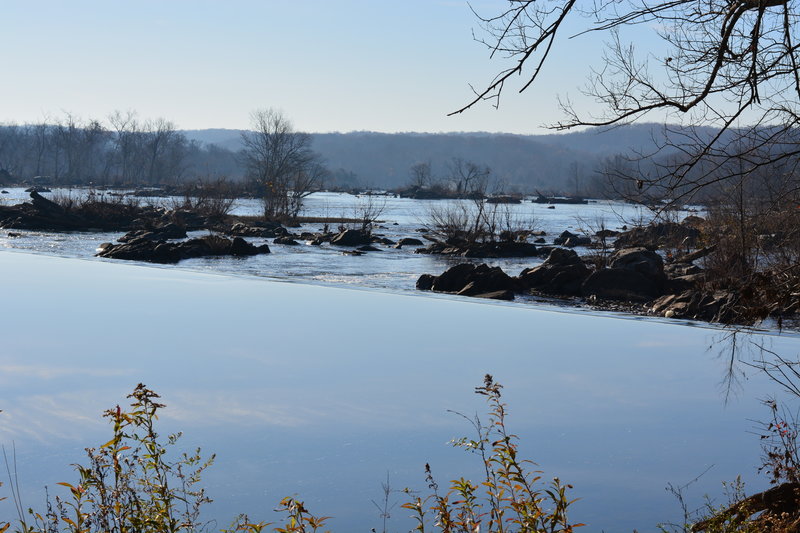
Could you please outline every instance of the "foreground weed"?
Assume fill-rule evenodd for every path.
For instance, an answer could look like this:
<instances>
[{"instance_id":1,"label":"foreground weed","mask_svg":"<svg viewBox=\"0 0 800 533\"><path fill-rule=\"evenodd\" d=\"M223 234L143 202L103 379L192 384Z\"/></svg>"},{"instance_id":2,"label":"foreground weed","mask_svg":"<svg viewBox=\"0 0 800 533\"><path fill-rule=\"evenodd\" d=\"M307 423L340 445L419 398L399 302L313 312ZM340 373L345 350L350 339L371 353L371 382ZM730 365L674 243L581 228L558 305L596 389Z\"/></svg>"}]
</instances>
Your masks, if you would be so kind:
<instances>
[{"instance_id":1,"label":"foreground weed","mask_svg":"<svg viewBox=\"0 0 800 533\"><path fill-rule=\"evenodd\" d=\"M453 445L476 454L482 459L484 477L478 484L463 478L452 480L448 492L441 493L429 466L425 466L426 480L431 494L425 497L415 496L401 507L412 511L416 523L415 531L422 533L429 530L445 533L475 533L481 531L489 533L570 533L582 524L569 524L567 516L568 507L575 501L568 498L567 492L572 486L563 484L556 478L546 484L542 480L541 473L533 462L517 457L518 437L508 432L506 425L506 406L501 400L501 385L493 380L492 376L486 375L482 386L476 388L474 392L485 397L489 406L489 424L484 426L477 417L470 421L476 429L477 439L463 438L453 441ZM432 518L433 524L427 529Z\"/></svg>"},{"instance_id":2,"label":"foreground weed","mask_svg":"<svg viewBox=\"0 0 800 533\"><path fill-rule=\"evenodd\" d=\"M118 406L103 413L113 425L113 438L98 448L86 448L88 465L74 465L79 478L77 483L58 483L68 490L68 495L48 502L44 514L29 510L30 524L21 519L21 532L66 533L121 533L136 532L171 533L201 529L200 510L203 505L211 501L198 486L203 472L212 464L215 456L203 460L198 449L192 454L183 453L173 460L171 451L181 434L169 435L164 443L155 429L158 411L165 406L157 402L159 395L140 384L128 398L132 398L131 409L126 411Z\"/></svg>"}]
</instances>

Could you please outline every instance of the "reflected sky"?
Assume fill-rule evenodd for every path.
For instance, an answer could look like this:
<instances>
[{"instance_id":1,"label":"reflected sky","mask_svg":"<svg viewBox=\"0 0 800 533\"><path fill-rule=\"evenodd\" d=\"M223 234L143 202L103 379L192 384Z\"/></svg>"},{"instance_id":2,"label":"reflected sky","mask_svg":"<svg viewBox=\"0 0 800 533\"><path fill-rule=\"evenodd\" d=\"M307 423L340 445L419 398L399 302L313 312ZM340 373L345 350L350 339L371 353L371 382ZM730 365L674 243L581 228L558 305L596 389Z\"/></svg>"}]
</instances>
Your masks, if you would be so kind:
<instances>
[{"instance_id":1,"label":"reflected sky","mask_svg":"<svg viewBox=\"0 0 800 533\"><path fill-rule=\"evenodd\" d=\"M469 434L469 427L448 409L471 415L485 410L480 398L471 393L488 371L504 384L512 430L523 438L521 450L546 472L576 485L573 519L590 524L585 531L653 531L658 522L678 519L679 505L663 490L667 483L683 484L715 465L688 494L700 505L702 493L722 494L720 482L741 474L752 491L765 489L766 479L757 475L759 444L751 422L767 415L758 400L779 390L757 373L747 373L725 403L725 333L719 330L652 321L575 314L455 298L313 286L134 265L41 256L7 251L0 253L4 311L0 363L0 443L15 445L27 506L40 505L43 485L75 479L68 465L80 460L82 447L104 443L110 431L99 414L119 403L141 381L160 393L168 407L162 415L163 433L183 429L186 447L200 446L219 457L205 479L215 501L208 514L223 525L238 512L273 521L272 508L283 495L299 494L315 512L336 517L330 524L337 531L368 530L381 524L371 500L381 498L380 484L389 472L392 486L424 489L423 465L430 462L442 485L454 477L479 472L475 459L446 445L450 439ZM757 340L784 354L796 354L800 345L796 336L759 336ZM400 532L410 527L398 505L389 525ZM10 502L0 502L0 516L10 516Z\"/></svg>"}]
</instances>

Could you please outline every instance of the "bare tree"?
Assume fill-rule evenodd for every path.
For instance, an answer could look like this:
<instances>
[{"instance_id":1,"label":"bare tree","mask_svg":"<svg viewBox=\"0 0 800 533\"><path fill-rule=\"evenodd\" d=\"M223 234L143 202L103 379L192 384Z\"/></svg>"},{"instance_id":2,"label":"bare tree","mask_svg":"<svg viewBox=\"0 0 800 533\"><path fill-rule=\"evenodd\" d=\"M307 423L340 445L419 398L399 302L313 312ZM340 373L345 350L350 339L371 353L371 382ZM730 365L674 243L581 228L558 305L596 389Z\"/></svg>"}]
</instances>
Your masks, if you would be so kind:
<instances>
[{"instance_id":1,"label":"bare tree","mask_svg":"<svg viewBox=\"0 0 800 533\"><path fill-rule=\"evenodd\" d=\"M113 166L117 180L126 183L140 183L143 173L143 169L147 168L142 158L142 151L140 147L142 139L140 125L135 112L131 111L124 112L116 111L109 116L109 121L114 131L114 149L111 155L113 160Z\"/></svg>"},{"instance_id":2,"label":"bare tree","mask_svg":"<svg viewBox=\"0 0 800 533\"><path fill-rule=\"evenodd\" d=\"M486 193L489 178L491 171L488 166L481 166L471 161L467 161L460 158L453 158L448 166L451 179L455 186L456 193L459 197L483 199Z\"/></svg>"},{"instance_id":3,"label":"bare tree","mask_svg":"<svg viewBox=\"0 0 800 533\"><path fill-rule=\"evenodd\" d=\"M607 35L607 50L602 64L590 69L586 93L604 105L600 114L584 117L567 102L561 102L565 118L551 127L562 130L578 126L611 126L636 120L656 112L665 112L674 119L683 116L689 127L667 128L665 140L658 148L668 148L681 156L654 163L649 174L617 176L634 182L639 190L654 189L658 194L688 197L712 183L748 174L758 166L791 161L792 172L800 159L800 109L800 61L798 57L798 3L787 0L628 0L579 3L575 0L509 0L504 10L492 16L478 16L483 32L477 39L487 45L493 56L505 56L511 63L454 114L487 100L497 106L507 85L520 78L520 92L535 84L553 51L570 35L564 29L574 23L583 25L577 36L597 31ZM626 28L642 24L655 28L664 44L664 51L643 56L619 37ZM740 170L724 163L731 158L743 158L746 163ZM745 118L753 123L744 129L738 126Z\"/></svg>"},{"instance_id":4,"label":"bare tree","mask_svg":"<svg viewBox=\"0 0 800 533\"><path fill-rule=\"evenodd\" d=\"M320 159L311 149L311 138L308 134L295 131L290 121L282 112L271 108L255 111L250 115L253 131L243 132L242 139L244 146L241 155L249 177L259 189L264 203L264 217L269 218L278 218L288 216L296 216L302 205L302 199L317 188L322 176Z\"/></svg>"},{"instance_id":5,"label":"bare tree","mask_svg":"<svg viewBox=\"0 0 800 533\"><path fill-rule=\"evenodd\" d=\"M141 148L144 152L142 158L147 161L147 182L151 184L163 183L167 181L172 181L180 177L183 170L182 162L185 157L187 141L184 135L177 131L173 123L162 118L146 121L143 127Z\"/></svg>"},{"instance_id":6,"label":"bare tree","mask_svg":"<svg viewBox=\"0 0 800 533\"><path fill-rule=\"evenodd\" d=\"M413 187L422 188L429 187L433 181L432 170L430 161L425 162L420 162L413 165L410 169L410 173L411 177L410 184Z\"/></svg>"}]
</instances>

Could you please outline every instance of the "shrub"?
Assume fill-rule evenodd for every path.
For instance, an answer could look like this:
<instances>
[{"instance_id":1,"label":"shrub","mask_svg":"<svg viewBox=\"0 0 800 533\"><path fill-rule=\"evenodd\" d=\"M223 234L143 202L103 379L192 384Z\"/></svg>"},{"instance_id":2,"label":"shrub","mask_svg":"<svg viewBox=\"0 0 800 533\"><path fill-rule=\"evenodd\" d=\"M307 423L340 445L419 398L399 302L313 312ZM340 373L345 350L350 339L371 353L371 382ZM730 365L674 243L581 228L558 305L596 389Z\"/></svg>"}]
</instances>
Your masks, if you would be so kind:
<instances>
[{"instance_id":1,"label":"shrub","mask_svg":"<svg viewBox=\"0 0 800 533\"><path fill-rule=\"evenodd\" d=\"M558 478L544 484L540 471L535 469L535 463L518 457L517 436L508 432L505 422L507 406L501 400L500 384L487 374L483 386L476 388L475 393L486 397L489 408L489 423L484 427L477 418L472 421L477 433L477 439L463 438L453 441L453 445L478 455L482 460L485 476L479 483L462 478L453 480L447 493L441 494L428 464L425 468L426 480L431 493L426 497L416 496L402 507L413 511L417 524L415 530L421 532L430 531L473 533L479 531L491 532L548 533L570 533L582 524L569 524L567 517L568 508L574 501L566 497L571 485L562 484ZM433 517L433 526L429 529L429 516Z\"/></svg>"}]
</instances>

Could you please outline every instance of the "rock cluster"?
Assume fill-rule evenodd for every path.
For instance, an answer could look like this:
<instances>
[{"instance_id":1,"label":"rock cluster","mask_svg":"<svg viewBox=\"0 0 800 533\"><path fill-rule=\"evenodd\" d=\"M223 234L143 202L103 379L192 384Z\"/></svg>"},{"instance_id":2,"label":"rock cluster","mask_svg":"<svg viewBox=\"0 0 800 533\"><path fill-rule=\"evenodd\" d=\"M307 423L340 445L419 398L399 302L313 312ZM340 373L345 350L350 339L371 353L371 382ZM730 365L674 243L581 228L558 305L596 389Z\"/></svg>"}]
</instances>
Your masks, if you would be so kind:
<instances>
[{"instance_id":1,"label":"rock cluster","mask_svg":"<svg viewBox=\"0 0 800 533\"><path fill-rule=\"evenodd\" d=\"M211 235L180 242L172 242L153 238L149 235L140 235L120 244L105 243L100 246L96 256L106 258L143 261L157 263L175 263L184 259L208 256L221 256L225 255L240 256L249 256L270 253L268 245L255 246L240 237L235 237L231 240L217 235Z\"/></svg>"}]
</instances>

